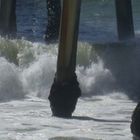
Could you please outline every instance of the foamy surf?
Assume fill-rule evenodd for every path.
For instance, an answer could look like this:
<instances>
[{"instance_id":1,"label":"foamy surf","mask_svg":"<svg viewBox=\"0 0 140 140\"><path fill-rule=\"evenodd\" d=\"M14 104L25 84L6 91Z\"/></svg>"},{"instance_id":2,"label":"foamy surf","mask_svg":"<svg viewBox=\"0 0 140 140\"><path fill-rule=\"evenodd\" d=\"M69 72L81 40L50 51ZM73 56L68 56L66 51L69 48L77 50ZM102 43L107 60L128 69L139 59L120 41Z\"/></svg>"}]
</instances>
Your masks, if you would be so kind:
<instances>
[{"instance_id":1,"label":"foamy surf","mask_svg":"<svg viewBox=\"0 0 140 140\"><path fill-rule=\"evenodd\" d=\"M79 42L77 64L76 71L79 83L82 90L82 96L78 101L77 107L73 115L72 119L68 120L52 117L49 103L47 99L56 71L56 66L58 46L57 44L46 45L42 43L33 43L23 39L21 40L7 40L3 38L3 44L7 44L6 48L0 50L4 50L6 53L0 53L0 93L1 102L0 111L1 112L0 119L1 124L0 131L0 139L9 140L17 140L24 139L29 140L62 139L78 139L82 138L85 139L117 140L115 139L127 140L131 140L132 136L130 131L131 115L136 103L130 100L126 90L120 88L116 74L118 74L122 79L122 83L126 80L124 74L125 70L122 73L123 56L118 58L118 53L120 56L124 53L124 49L121 53L115 52L115 49L108 49L108 47L102 48L96 50L97 45L93 45L83 42ZM135 66L136 73L139 69L139 48L135 47L132 54L130 50L127 50L131 57L127 56L126 58L132 61L126 61L126 65L129 70L125 75L130 77L127 80L135 79L135 73L131 73L131 66L134 66L133 62L137 63ZM9 60L9 55L8 51L11 44L17 52L11 62ZM138 76L132 86L136 88L135 83L140 80ZM6 45L0 45L1 48ZM136 97L138 95L131 93ZM126 85L127 82L121 85ZM119 67L112 67L117 65ZM115 69L117 71L111 71ZM129 76L130 72L132 76ZM102 47L102 45L97 47ZM121 62L119 66L119 62Z\"/></svg>"},{"instance_id":2,"label":"foamy surf","mask_svg":"<svg viewBox=\"0 0 140 140\"><path fill-rule=\"evenodd\" d=\"M85 42L79 42L78 47L77 60L77 64L76 71L79 83L82 90L82 96L91 96L99 94L105 94L110 93L116 91L122 91L127 94L129 89L129 94L136 94L139 90L138 81L140 81L140 77L136 74L140 71L139 58L140 50L138 45L134 46L133 45L128 47L123 42L121 47L117 45L121 45L121 43L116 43L112 48L110 44L92 45ZM56 65L58 49L58 44L54 44L46 45L42 43L34 43L24 40L25 39L12 40L1 38L0 48L1 64L1 75L3 76L0 82L3 83L2 79L4 79L4 74L6 81L15 80L19 79L20 82L15 82L15 88L18 92L18 87L23 90L19 91L21 95L29 94L35 96L46 98L48 97L49 91L55 75L56 69ZM11 74L11 77L18 77L15 79L11 80L10 76L8 78L8 73ZM10 87L10 81L8 86ZM17 83L21 83L19 86ZM136 93L131 93L134 91Z\"/></svg>"},{"instance_id":3,"label":"foamy surf","mask_svg":"<svg viewBox=\"0 0 140 140\"><path fill-rule=\"evenodd\" d=\"M70 140L83 138L84 140L88 139L101 140L114 140L118 139L123 140L131 140L132 138L130 131L131 114L134 107L135 107L135 103L130 100L125 96L121 93L113 93L109 95L100 96L98 95L91 98L83 98L79 99L76 110L73 115L72 119L66 119L56 118L51 116L51 111L49 106L49 102L46 100L33 97L20 101L18 100L5 103L1 103L0 110L1 113L0 118L1 125L0 130L0 139L9 140L19 140L23 139L30 140L43 140L56 139L61 140L59 139L65 140L69 139Z\"/></svg>"}]
</instances>

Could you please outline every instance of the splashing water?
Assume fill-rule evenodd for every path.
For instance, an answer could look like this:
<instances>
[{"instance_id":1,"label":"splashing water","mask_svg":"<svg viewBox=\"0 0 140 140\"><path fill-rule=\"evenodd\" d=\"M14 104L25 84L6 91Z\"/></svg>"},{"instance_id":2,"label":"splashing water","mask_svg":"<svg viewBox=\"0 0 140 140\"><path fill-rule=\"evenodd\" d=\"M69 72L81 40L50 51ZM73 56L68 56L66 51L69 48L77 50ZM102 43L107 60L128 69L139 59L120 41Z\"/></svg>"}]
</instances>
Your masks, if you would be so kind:
<instances>
[{"instance_id":1,"label":"splashing water","mask_svg":"<svg viewBox=\"0 0 140 140\"><path fill-rule=\"evenodd\" d=\"M14 98L15 99L23 98L25 94L21 79L20 71L19 70L14 64L10 63L5 59L1 57L0 58L0 101L9 100Z\"/></svg>"},{"instance_id":2,"label":"splashing water","mask_svg":"<svg viewBox=\"0 0 140 140\"><path fill-rule=\"evenodd\" d=\"M78 48L76 73L82 90L82 98L79 99L76 111L73 118L70 120L66 120L54 118L52 119L48 100L46 100L49 94L50 87L51 87L56 70L57 51L57 44L46 45L41 43L34 43L24 40L9 40L2 38L0 39L4 40L0 42L0 98L1 102L0 113L1 111L0 120L1 124L0 131L0 138L7 140L19 140L23 138L27 140L58 139L79 139L84 135L83 139L106 139L110 140L121 139L131 140L131 134L129 129L131 116L135 103L129 99L127 95L123 95L127 91L120 92L121 89L118 83L124 87L127 85L126 80L130 82L133 78L133 82L132 86L138 88L136 83L139 81L139 77L135 78L135 73L133 74L131 70L132 65L134 66L135 72L139 71L139 48L135 47L132 51L126 49L122 52L122 48L119 54L115 49L109 49L104 44L104 48L100 47L103 45L98 46L99 49L96 49L96 45L91 45L84 42L79 42ZM130 52L127 58L126 64L127 68L123 70L124 60L123 62L124 51ZM11 50L12 56L15 59L11 59L11 55L9 55L9 47ZM125 76L124 74L126 69L130 70L125 74L130 76ZM14 49L17 53L12 53ZM3 102L10 100L12 102ZM11 45L15 47L11 49ZM21 101L16 99L24 99Z\"/></svg>"},{"instance_id":3,"label":"splashing water","mask_svg":"<svg viewBox=\"0 0 140 140\"><path fill-rule=\"evenodd\" d=\"M140 92L139 84L140 82L140 77L139 73L140 69L140 54L139 41L134 44L129 42L125 43L88 44L87 42L104 42L116 41L117 37L115 11L115 6L114 1L108 0L82 0L81 17L79 35L80 40L84 40L85 42L80 42L78 46L77 61L77 66L76 71L79 83L82 90L82 97L79 99L76 110L72 119L68 120L52 117L48 100L46 100L56 71L57 49L57 44L51 44L47 45L40 43L33 43L23 39L12 40L0 37L0 119L0 139L5 140L20 140L22 139L29 140L88 140L92 139L97 140L132 140L132 136L130 131L131 115L136 103L133 101L139 100ZM37 40L41 41L46 29L47 16L46 5L46 1L34 0L27 1L23 0L17 0L17 34L19 37L23 36L31 40ZM140 1L136 0L132 2L133 4L134 20L136 34L139 36L140 20L139 21Z\"/></svg>"},{"instance_id":4,"label":"splashing water","mask_svg":"<svg viewBox=\"0 0 140 140\"><path fill-rule=\"evenodd\" d=\"M140 76L136 76L140 68L138 64L139 62L139 47L129 47L122 45L123 46L118 48L116 47L112 47L104 45L98 46L97 50L95 45L91 45L83 42L79 43L78 51L77 66L76 71L82 92L84 96L90 96L99 94L103 94L110 93L118 89L118 85L120 88L120 90L125 89L125 87L131 87L127 90L139 91L138 81L140 80ZM32 43L23 39L21 40L8 40L1 37L0 49L2 62L0 66L1 70L1 76L4 78L0 78L0 80L6 79L8 81L12 80L21 81L19 82L10 83L13 85L15 84L15 92L22 95L28 94L40 97L47 98L49 93L50 88L56 71L57 49L57 44L46 45L41 43ZM18 88L24 90L18 93ZM17 77L13 80L12 77ZM117 46L120 44L114 44ZM124 53L127 51L129 53ZM1 86L1 91L3 86ZM2 96L4 94L1 92ZM4 81L0 81L2 83ZM17 86L16 84L20 84ZM8 87L10 88L10 84Z\"/></svg>"}]
</instances>

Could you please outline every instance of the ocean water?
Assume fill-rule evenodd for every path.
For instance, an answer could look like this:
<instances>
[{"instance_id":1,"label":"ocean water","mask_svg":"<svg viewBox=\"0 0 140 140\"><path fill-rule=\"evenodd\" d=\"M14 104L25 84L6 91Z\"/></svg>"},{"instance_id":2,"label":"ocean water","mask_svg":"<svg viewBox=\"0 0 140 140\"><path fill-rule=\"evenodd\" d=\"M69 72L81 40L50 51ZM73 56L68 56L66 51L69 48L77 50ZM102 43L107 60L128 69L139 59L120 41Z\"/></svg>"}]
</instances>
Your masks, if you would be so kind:
<instances>
[{"instance_id":1,"label":"ocean water","mask_svg":"<svg viewBox=\"0 0 140 140\"><path fill-rule=\"evenodd\" d=\"M43 40L44 33L46 29L47 18L46 5L45 1L34 0L27 1L21 0L17 0L17 11L18 39L11 39L0 37L0 119L0 139L5 140L19 140L23 139L28 140L132 140L132 135L130 130L131 116L134 109L140 96L140 90L139 85L140 81L140 77L139 73L140 69L140 47L139 36L140 22L139 18L140 8L139 10L140 0L133 0L134 21L135 27L136 39L125 42L121 42L117 40L116 22L114 4L114 0L83 0L82 3L78 47L76 72L82 93L81 97L78 101L76 109L71 119L64 119L52 117L48 99L50 88L52 84L56 69L56 65L58 50L58 43L46 44Z\"/></svg>"}]
</instances>

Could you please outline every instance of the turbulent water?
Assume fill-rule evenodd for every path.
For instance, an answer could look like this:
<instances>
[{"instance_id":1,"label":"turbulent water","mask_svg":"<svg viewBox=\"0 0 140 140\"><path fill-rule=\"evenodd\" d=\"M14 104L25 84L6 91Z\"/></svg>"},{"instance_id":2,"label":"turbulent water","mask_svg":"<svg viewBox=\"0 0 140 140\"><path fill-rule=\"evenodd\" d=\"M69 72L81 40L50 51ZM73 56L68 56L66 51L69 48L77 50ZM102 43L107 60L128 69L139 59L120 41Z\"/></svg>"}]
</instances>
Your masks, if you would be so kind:
<instances>
[{"instance_id":1,"label":"turbulent water","mask_svg":"<svg viewBox=\"0 0 140 140\"><path fill-rule=\"evenodd\" d=\"M132 135L130 131L131 116L133 111L140 96L140 90L139 85L140 81L140 77L139 73L140 69L140 43L138 39L125 42L118 42L117 40L114 5L114 1L108 0L83 0L80 27L77 57L77 63L76 72L82 93L82 97L78 101L77 107L73 115L72 119L63 119L52 117L51 112L47 98L49 94L50 89L56 70L56 64L58 49L58 44L50 44L40 43L42 42L47 20L45 1L40 2L39 0L30 1L18 0L17 3L17 10L18 36L24 38L11 40L6 38L0 37L0 119L0 139L5 140L19 140L23 139L28 140L100 140L132 140ZM140 2L136 0L133 2L134 10L135 31L138 37L140 26L138 17L140 12L139 10Z\"/></svg>"}]
</instances>

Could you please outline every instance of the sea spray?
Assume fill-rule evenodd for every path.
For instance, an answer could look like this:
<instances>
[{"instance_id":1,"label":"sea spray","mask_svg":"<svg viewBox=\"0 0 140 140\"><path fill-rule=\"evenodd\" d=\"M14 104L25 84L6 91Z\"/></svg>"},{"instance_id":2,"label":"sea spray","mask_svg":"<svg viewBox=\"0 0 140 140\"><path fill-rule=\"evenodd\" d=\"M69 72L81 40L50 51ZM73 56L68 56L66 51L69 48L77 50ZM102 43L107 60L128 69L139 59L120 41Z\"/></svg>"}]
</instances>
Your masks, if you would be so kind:
<instances>
[{"instance_id":1,"label":"sea spray","mask_svg":"<svg viewBox=\"0 0 140 140\"><path fill-rule=\"evenodd\" d=\"M104 67L103 61L100 58L98 62L99 63L92 63L88 66L86 68L83 66L77 66L76 72L78 77L78 81L79 79L81 89L85 96L90 96L95 95L104 94L108 92L113 92L111 91L115 90L115 79L110 71Z\"/></svg>"},{"instance_id":2,"label":"sea spray","mask_svg":"<svg viewBox=\"0 0 140 140\"><path fill-rule=\"evenodd\" d=\"M117 91L122 91L122 88L124 93L127 93L126 87L130 88L134 91L139 90L138 86L138 82L140 79L137 75L139 68L139 49L138 45L134 47L129 47L122 45L114 44L117 46L110 45L112 46L106 45L92 45L88 43L84 42L78 42L77 60L77 64L76 71L79 83L82 90L82 96L91 96L99 94L106 94ZM8 52L5 58L4 54L0 56L5 65L0 64L1 70L7 71L8 67L13 67L9 70L14 70L15 75L16 79L19 79L20 83L17 87L21 87L23 91L19 91L20 95L25 95L25 94L44 98L48 97L51 85L52 85L56 70L56 66L58 50L58 44L52 44L48 45L41 43L33 43L23 39L17 40L8 40L7 46L4 52ZM8 51L12 43L13 48L17 50L17 54L15 54L16 59L19 65L15 66L14 61L10 63L9 58L10 52L12 53L12 48L9 53ZM9 86L5 87L5 90L11 90ZM7 39L2 38L5 45ZM12 79L5 76L5 80ZM2 94L3 97L7 94ZM1 46L0 51L3 50ZM18 92L18 90L16 90L16 95Z\"/></svg>"},{"instance_id":3,"label":"sea spray","mask_svg":"<svg viewBox=\"0 0 140 140\"><path fill-rule=\"evenodd\" d=\"M55 57L57 56L58 48L57 49L58 44L52 44L48 45L41 43L34 43L27 41L23 40L23 46L21 49L20 48L17 56L19 64L19 65L22 69L23 68L30 66L30 64L34 63L34 62L39 60L40 56L44 55L45 54L49 56L49 55L53 55Z\"/></svg>"},{"instance_id":4,"label":"sea spray","mask_svg":"<svg viewBox=\"0 0 140 140\"><path fill-rule=\"evenodd\" d=\"M109 70L112 74L116 80L116 85L118 86L118 90L121 91L122 91L126 94L131 98L137 98L137 100L139 99L140 95L139 93L140 91L139 85L140 81L140 77L139 73L140 69L140 46L139 48L140 43L135 41L136 40L132 40L132 41L113 43L112 43L105 45L100 48L99 48L101 53L98 53L101 59L102 60L103 60L105 68L109 69Z\"/></svg>"},{"instance_id":5,"label":"sea spray","mask_svg":"<svg viewBox=\"0 0 140 140\"><path fill-rule=\"evenodd\" d=\"M56 66L58 50L58 44L54 44L46 45L42 43L34 43L27 41L23 39L15 40L8 40L3 38L3 40L4 44L6 43L7 47L5 48L5 52L7 52L11 46L11 43L14 49L16 48L17 52L18 53L13 56L17 61L19 66L15 66L13 63L9 62L9 57L10 53L11 52L7 53L7 58L3 54L2 56L8 59L7 60L3 58L9 66L10 65L16 71L17 75L15 75L16 78L16 76L20 79L21 83L21 89L23 89L26 94L39 97L46 98L48 97L51 85L52 85L56 70ZM93 46L85 42L79 42L78 44L77 61L77 66L76 71L82 92L82 95L87 96L91 95L90 96L98 94L102 94L106 91L110 91L108 90L111 89L112 82L113 84L114 82L113 76L109 70L104 67L104 63L103 62L98 56L93 48ZM8 80L10 80L9 76L4 78ZM7 90L10 90L10 87L7 87ZM19 94L23 95L21 91ZM0 51L2 50L2 48L6 45L3 45L3 46ZM107 81L106 83L106 79L108 79ZM3 67L2 64L1 67ZM7 69L7 67L4 68Z\"/></svg>"},{"instance_id":6,"label":"sea spray","mask_svg":"<svg viewBox=\"0 0 140 140\"><path fill-rule=\"evenodd\" d=\"M19 70L16 66L15 64L11 63L10 63L5 59L1 57L0 58L0 101L7 101L7 100L23 98L25 95L25 94L22 83L20 74L21 74Z\"/></svg>"},{"instance_id":7,"label":"sea spray","mask_svg":"<svg viewBox=\"0 0 140 140\"><path fill-rule=\"evenodd\" d=\"M23 70L22 74L24 86L28 89L29 93L35 96L37 96L47 98L49 93L50 88L54 79L56 70L57 52L57 44L46 45L39 43L32 43L33 47L29 48L25 48L21 51L20 51L18 55L19 61L19 65ZM96 56L96 52L94 52L92 47L90 44L83 42L79 42L78 44L77 65L76 71L82 92L83 96L90 96L98 94L104 94L106 91L111 92L111 89L113 89L113 85L115 82L115 80L113 76L109 70L104 67L104 63L103 62L100 58ZM91 57L91 52L95 54L94 57L95 58ZM107 81L105 80L108 79Z\"/></svg>"},{"instance_id":8,"label":"sea spray","mask_svg":"<svg viewBox=\"0 0 140 140\"><path fill-rule=\"evenodd\" d=\"M17 45L16 40L11 40L7 38L4 38L0 36L0 56L4 57L10 62L15 62L13 63L18 64L17 57L18 52L18 48Z\"/></svg>"},{"instance_id":9,"label":"sea spray","mask_svg":"<svg viewBox=\"0 0 140 140\"><path fill-rule=\"evenodd\" d=\"M53 56L55 55L45 53L45 54L40 55L38 59L32 63L31 63L29 67L24 69L22 73L23 78L23 82L26 89L28 89L29 93L35 96L44 97L44 98L48 96L51 85L53 81L54 75L55 77L56 65L56 56Z\"/></svg>"}]
</instances>

